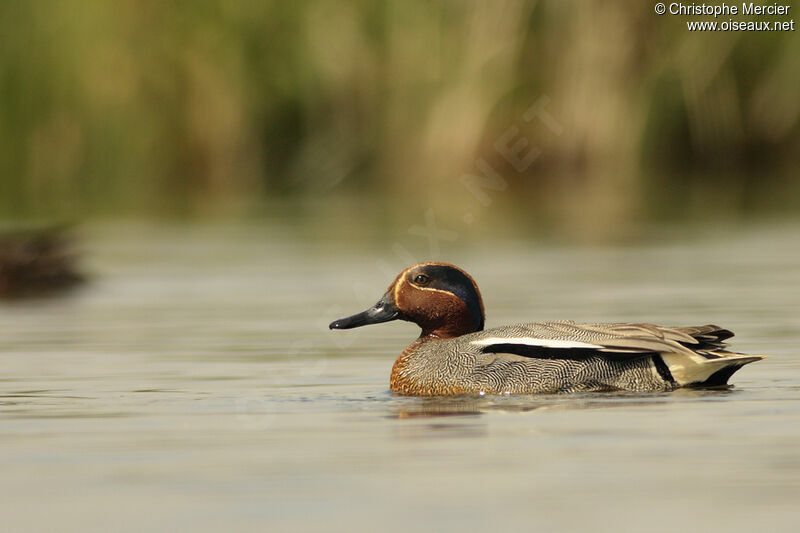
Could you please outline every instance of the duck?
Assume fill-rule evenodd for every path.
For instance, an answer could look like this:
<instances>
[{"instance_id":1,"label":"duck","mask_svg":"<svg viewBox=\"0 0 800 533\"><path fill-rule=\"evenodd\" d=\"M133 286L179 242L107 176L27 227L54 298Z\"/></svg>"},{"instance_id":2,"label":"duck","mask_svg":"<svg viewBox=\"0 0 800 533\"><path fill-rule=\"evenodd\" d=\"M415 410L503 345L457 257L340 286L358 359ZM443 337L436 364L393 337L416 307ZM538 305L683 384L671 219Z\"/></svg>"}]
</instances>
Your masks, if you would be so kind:
<instances>
[{"instance_id":1,"label":"duck","mask_svg":"<svg viewBox=\"0 0 800 533\"><path fill-rule=\"evenodd\" d=\"M729 378L744 365L767 357L728 351L725 341L734 335L732 331L712 324L682 327L667 327L646 323L578 323L566 320L523 323L485 329L485 314L482 296L474 279L464 270L450 263L424 262L406 268L397 276L377 303L363 312L333 321L329 329L348 329L397 320L412 322L421 328L420 336L403 350L392 367L389 383L392 392L405 396L497 395L621 391L644 392L667 392L686 387L727 387Z\"/></svg>"},{"instance_id":2,"label":"duck","mask_svg":"<svg viewBox=\"0 0 800 533\"><path fill-rule=\"evenodd\" d=\"M86 282L86 278L77 266L78 257L73 240L69 234L69 228L58 226L46 226L6 230L0 228L0 300L27 297L38 297L54 295L78 286Z\"/></svg>"}]
</instances>

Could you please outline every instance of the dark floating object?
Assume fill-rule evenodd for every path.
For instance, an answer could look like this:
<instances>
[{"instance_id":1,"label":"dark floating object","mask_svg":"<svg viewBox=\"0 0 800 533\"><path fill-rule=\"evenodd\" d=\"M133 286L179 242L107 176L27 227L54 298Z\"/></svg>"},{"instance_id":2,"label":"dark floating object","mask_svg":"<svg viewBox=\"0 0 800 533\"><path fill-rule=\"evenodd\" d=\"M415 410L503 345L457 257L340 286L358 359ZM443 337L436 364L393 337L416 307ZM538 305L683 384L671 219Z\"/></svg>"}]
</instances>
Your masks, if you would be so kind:
<instances>
[{"instance_id":1,"label":"dark floating object","mask_svg":"<svg viewBox=\"0 0 800 533\"><path fill-rule=\"evenodd\" d=\"M85 281L85 277L76 269L77 254L73 246L73 242L63 227L49 227L36 229L17 231L0 231L0 299L24 297L45 296L74 287Z\"/></svg>"}]
</instances>

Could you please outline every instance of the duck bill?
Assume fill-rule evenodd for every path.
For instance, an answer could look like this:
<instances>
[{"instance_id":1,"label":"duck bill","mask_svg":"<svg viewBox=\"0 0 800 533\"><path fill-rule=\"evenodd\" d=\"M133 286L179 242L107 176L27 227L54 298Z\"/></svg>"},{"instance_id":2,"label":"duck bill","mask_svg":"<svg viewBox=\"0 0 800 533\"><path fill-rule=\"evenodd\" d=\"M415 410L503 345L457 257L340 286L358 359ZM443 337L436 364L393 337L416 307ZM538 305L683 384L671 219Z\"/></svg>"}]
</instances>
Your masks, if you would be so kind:
<instances>
[{"instance_id":1,"label":"duck bill","mask_svg":"<svg viewBox=\"0 0 800 533\"><path fill-rule=\"evenodd\" d=\"M390 295L387 292L375 305L360 313L344 318L336 320L329 325L330 329L348 329L391 321L401 318L401 314Z\"/></svg>"}]
</instances>

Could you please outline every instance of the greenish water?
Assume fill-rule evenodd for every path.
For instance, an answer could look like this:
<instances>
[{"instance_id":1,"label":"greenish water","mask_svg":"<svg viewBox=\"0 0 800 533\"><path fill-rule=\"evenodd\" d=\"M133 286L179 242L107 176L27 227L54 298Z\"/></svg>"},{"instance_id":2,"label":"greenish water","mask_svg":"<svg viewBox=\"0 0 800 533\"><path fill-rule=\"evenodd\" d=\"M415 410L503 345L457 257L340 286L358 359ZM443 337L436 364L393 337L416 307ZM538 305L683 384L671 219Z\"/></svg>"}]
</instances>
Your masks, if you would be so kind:
<instances>
[{"instance_id":1,"label":"greenish water","mask_svg":"<svg viewBox=\"0 0 800 533\"><path fill-rule=\"evenodd\" d=\"M649 321L676 325L714 322L736 331L735 349L774 355L733 375L734 388L724 391L680 391L668 394L588 394L569 396L434 399L396 398L388 392L388 376L394 358L417 333L410 323L391 323L347 332L326 330L328 322L374 303L403 264L388 244L369 247L296 241L288 232L268 228L123 226L85 231L86 266L95 281L80 290L55 299L8 302L0 306L0 472L0 509L4 531L307 531L510 530L670 531L676 529L742 531L794 531L800 516L800 227L787 225L701 235L644 246L593 248L511 242L460 248L444 244L442 258L463 266L478 280L487 308L487 327L527 320Z\"/></svg>"}]
</instances>

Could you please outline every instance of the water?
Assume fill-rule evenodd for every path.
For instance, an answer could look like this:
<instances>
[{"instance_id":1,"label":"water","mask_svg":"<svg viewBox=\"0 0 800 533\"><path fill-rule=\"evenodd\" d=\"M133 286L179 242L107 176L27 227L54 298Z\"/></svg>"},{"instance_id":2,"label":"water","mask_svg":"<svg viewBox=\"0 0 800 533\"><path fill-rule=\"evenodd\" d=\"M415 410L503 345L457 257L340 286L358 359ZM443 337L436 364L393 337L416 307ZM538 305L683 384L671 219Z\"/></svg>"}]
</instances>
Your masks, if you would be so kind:
<instances>
[{"instance_id":1,"label":"water","mask_svg":"<svg viewBox=\"0 0 800 533\"><path fill-rule=\"evenodd\" d=\"M794 531L800 518L800 227L780 226L708 233L686 240L662 239L650 246L596 248L506 243L446 249L447 259L464 266L478 280L486 302L489 327L526 319L643 320L671 324L719 323L736 331L735 349L774 355L733 375L734 388L724 391L682 391L666 394L588 394L568 396L435 399L396 398L386 390L393 357L417 334L412 325L398 322L349 331L327 331L330 320L356 312L377 300L403 262L393 258L391 244L357 247L345 243L305 243L278 229L222 227L195 228L123 227L85 231L87 266L95 280L83 289L55 299L12 302L0 306L0 436L0 513L3 531L311 531L504 530L666 531L681 528L738 531Z\"/></svg>"}]
</instances>

